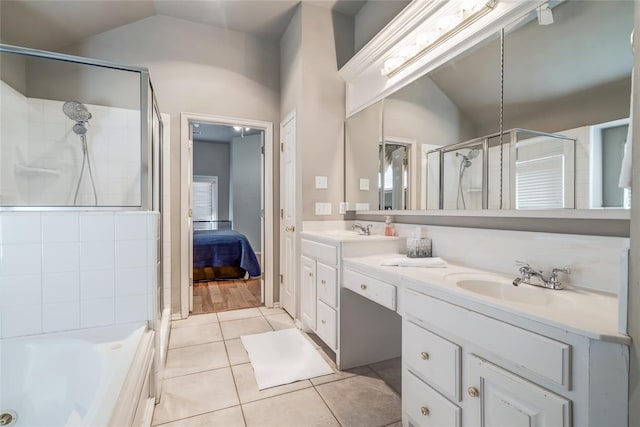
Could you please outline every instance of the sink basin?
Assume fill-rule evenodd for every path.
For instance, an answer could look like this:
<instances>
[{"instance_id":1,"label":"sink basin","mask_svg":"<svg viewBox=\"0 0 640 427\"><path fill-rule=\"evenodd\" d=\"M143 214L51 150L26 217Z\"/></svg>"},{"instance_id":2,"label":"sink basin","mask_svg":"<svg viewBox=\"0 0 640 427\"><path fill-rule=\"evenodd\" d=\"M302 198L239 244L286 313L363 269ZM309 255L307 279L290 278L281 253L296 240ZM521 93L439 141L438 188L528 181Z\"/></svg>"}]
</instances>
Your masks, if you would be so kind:
<instances>
[{"instance_id":1,"label":"sink basin","mask_svg":"<svg viewBox=\"0 0 640 427\"><path fill-rule=\"evenodd\" d=\"M446 279L454 282L456 286L463 290L494 299L501 300L507 302L533 306L549 306L560 296L555 294L557 291L538 288L527 285L513 286L512 281L509 279L498 275L478 273L462 273L448 275Z\"/></svg>"}]
</instances>

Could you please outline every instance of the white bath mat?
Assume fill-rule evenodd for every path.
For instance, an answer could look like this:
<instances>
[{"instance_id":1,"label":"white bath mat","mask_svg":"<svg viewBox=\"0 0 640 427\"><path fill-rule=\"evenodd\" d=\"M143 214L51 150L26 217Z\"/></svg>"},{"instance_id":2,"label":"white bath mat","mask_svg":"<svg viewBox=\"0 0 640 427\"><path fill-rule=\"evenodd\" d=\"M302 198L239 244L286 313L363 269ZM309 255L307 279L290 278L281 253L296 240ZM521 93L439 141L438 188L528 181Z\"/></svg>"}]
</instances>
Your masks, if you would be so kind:
<instances>
[{"instance_id":1,"label":"white bath mat","mask_svg":"<svg viewBox=\"0 0 640 427\"><path fill-rule=\"evenodd\" d=\"M333 373L333 371L314 347L302 334L298 329L293 328L252 335L241 336L241 340L248 354L255 373L257 383L260 390L297 381Z\"/></svg>"}]
</instances>

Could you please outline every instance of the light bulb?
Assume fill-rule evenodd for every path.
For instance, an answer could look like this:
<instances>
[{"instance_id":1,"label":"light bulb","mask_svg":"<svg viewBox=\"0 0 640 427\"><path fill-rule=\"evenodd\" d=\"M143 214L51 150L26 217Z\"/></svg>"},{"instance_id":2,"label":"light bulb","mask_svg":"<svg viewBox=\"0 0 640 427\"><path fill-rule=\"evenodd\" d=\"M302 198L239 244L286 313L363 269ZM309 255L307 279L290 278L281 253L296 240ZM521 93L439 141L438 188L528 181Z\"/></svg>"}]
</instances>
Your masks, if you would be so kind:
<instances>
[{"instance_id":1,"label":"light bulb","mask_svg":"<svg viewBox=\"0 0 640 427\"><path fill-rule=\"evenodd\" d=\"M234 131L239 132L242 130L242 127L238 126L233 126Z\"/></svg>"},{"instance_id":2,"label":"light bulb","mask_svg":"<svg viewBox=\"0 0 640 427\"><path fill-rule=\"evenodd\" d=\"M441 34L445 33L453 29L460 21L460 17L453 15L446 15L438 18L437 28Z\"/></svg>"}]
</instances>

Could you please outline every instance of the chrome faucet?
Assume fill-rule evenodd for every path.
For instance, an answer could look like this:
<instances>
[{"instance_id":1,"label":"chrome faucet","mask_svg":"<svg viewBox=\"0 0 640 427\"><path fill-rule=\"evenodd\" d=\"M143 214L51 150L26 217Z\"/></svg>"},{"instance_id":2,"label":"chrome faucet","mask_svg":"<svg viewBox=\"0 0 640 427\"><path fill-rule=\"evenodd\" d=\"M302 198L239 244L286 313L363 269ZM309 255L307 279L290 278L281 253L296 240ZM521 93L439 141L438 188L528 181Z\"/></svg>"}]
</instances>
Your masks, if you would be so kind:
<instances>
[{"instance_id":1,"label":"chrome faucet","mask_svg":"<svg viewBox=\"0 0 640 427\"><path fill-rule=\"evenodd\" d=\"M571 272L570 267L558 268L553 268L548 278L544 275L543 271L532 268L528 263L520 261L516 261L516 265L520 265L519 271L522 276L513 280L512 285L517 286L522 283L546 288L556 290L564 289L564 285L558 280L558 273L570 274Z\"/></svg>"},{"instance_id":2,"label":"chrome faucet","mask_svg":"<svg viewBox=\"0 0 640 427\"><path fill-rule=\"evenodd\" d=\"M372 224L363 225L359 223L354 223L352 227L353 229L358 231L358 234L363 235L370 235L371 233Z\"/></svg>"}]
</instances>

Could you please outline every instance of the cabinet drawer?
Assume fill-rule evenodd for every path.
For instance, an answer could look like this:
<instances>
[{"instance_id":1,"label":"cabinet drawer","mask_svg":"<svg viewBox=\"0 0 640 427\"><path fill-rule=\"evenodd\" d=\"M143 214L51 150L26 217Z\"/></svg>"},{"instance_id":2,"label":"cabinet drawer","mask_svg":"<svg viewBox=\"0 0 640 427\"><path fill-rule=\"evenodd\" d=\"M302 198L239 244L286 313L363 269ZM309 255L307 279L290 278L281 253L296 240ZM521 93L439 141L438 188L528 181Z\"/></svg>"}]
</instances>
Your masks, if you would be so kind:
<instances>
[{"instance_id":1,"label":"cabinet drawer","mask_svg":"<svg viewBox=\"0 0 640 427\"><path fill-rule=\"evenodd\" d=\"M403 418L407 415L410 419L410 423L416 427L426 426L436 426L459 427L461 420L461 411L459 407L452 403L408 371L404 370L402 376L402 398Z\"/></svg>"},{"instance_id":2,"label":"cabinet drawer","mask_svg":"<svg viewBox=\"0 0 640 427\"><path fill-rule=\"evenodd\" d=\"M343 286L391 310L396 310L396 287L392 285L362 274L350 270L344 269Z\"/></svg>"},{"instance_id":3,"label":"cabinet drawer","mask_svg":"<svg viewBox=\"0 0 640 427\"><path fill-rule=\"evenodd\" d=\"M302 239L301 242L302 253L305 255L327 264L332 265L337 265L338 257L337 251L337 247L330 245L313 241Z\"/></svg>"},{"instance_id":4,"label":"cabinet drawer","mask_svg":"<svg viewBox=\"0 0 640 427\"><path fill-rule=\"evenodd\" d=\"M429 383L454 400L460 400L461 364L461 347L408 321L403 321L403 360L409 368L422 377Z\"/></svg>"},{"instance_id":5,"label":"cabinet drawer","mask_svg":"<svg viewBox=\"0 0 640 427\"><path fill-rule=\"evenodd\" d=\"M337 314L335 310L331 308L321 301L317 301L317 323L316 334L331 348L336 350L337 346Z\"/></svg>"},{"instance_id":6,"label":"cabinet drawer","mask_svg":"<svg viewBox=\"0 0 640 427\"><path fill-rule=\"evenodd\" d=\"M317 297L334 308L337 308L337 269L318 262L316 270L317 278Z\"/></svg>"},{"instance_id":7,"label":"cabinet drawer","mask_svg":"<svg viewBox=\"0 0 640 427\"><path fill-rule=\"evenodd\" d=\"M565 343L554 340L506 323L428 296L407 289L404 300L405 315L413 321L430 329L429 325L445 324L448 332L464 339L492 353L502 359L512 363L541 378L562 386L567 389L571 390L571 346Z\"/></svg>"}]
</instances>

